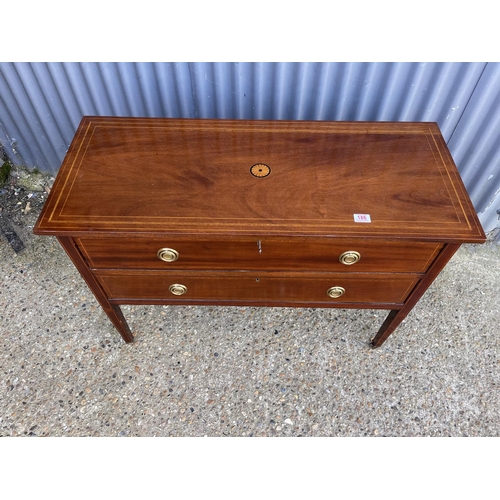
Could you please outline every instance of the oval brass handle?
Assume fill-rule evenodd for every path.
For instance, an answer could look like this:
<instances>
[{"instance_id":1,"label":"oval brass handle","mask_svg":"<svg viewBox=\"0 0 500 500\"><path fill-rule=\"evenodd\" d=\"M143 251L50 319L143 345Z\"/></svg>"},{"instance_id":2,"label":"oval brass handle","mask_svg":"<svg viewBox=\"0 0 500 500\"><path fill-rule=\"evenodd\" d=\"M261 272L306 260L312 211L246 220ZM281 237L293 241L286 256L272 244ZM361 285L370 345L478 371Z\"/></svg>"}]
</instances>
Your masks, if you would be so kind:
<instances>
[{"instance_id":1,"label":"oval brass handle","mask_svg":"<svg viewBox=\"0 0 500 500\"><path fill-rule=\"evenodd\" d=\"M361 256L359 252L355 251L348 251L344 252L340 255L339 260L342 264L349 265L350 265L354 264L360 260Z\"/></svg>"},{"instance_id":2,"label":"oval brass handle","mask_svg":"<svg viewBox=\"0 0 500 500\"><path fill-rule=\"evenodd\" d=\"M169 288L169 290L172 294L177 295L182 295L186 293L187 292L187 288L185 285L179 284L172 284Z\"/></svg>"},{"instance_id":3,"label":"oval brass handle","mask_svg":"<svg viewBox=\"0 0 500 500\"><path fill-rule=\"evenodd\" d=\"M327 292L326 292L329 297L333 298L337 298L343 295L344 295L345 291L344 287L336 286L328 289Z\"/></svg>"},{"instance_id":4,"label":"oval brass handle","mask_svg":"<svg viewBox=\"0 0 500 500\"><path fill-rule=\"evenodd\" d=\"M160 259L166 262L173 262L177 260L179 256L179 254L176 250L169 248L162 248L158 250L157 255Z\"/></svg>"}]
</instances>

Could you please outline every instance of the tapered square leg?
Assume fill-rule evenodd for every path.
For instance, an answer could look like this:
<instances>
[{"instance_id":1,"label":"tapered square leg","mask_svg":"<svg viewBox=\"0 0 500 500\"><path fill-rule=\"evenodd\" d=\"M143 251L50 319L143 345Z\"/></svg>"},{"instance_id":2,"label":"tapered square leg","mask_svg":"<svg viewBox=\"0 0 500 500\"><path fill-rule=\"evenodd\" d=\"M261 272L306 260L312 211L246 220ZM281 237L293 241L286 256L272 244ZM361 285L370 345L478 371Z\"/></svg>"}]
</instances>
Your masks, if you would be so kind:
<instances>
[{"instance_id":1,"label":"tapered square leg","mask_svg":"<svg viewBox=\"0 0 500 500\"><path fill-rule=\"evenodd\" d=\"M68 237L57 237L60 243L84 279L96 298L106 314L120 334L125 342L130 343L134 340L133 336L119 306L110 303L107 296L86 263L80 252L76 246L72 238Z\"/></svg>"},{"instance_id":2,"label":"tapered square leg","mask_svg":"<svg viewBox=\"0 0 500 500\"><path fill-rule=\"evenodd\" d=\"M119 306L110 304L110 309L104 306L102 302L100 302L102 306L108 317L116 328L126 343L132 343L134 339L132 334L127 323Z\"/></svg>"},{"instance_id":3,"label":"tapered square leg","mask_svg":"<svg viewBox=\"0 0 500 500\"><path fill-rule=\"evenodd\" d=\"M384 342L397 327L401 322L405 318L409 311L405 311L401 310L391 310L389 314L384 322L375 336L371 341L371 347L380 347Z\"/></svg>"},{"instance_id":4,"label":"tapered square leg","mask_svg":"<svg viewBox=\"0 0 500 500\"><path fill-rule=\"evenodd\" d=\"M438 256L428 270L426 274L423 278L416 286L406 300L402 308L398 310L391 310L378 332L371 342L371 347L380 347L405 318L441 271L460 246L459 244L446 244L443 248Z\"/></svg>"}]
</instances>

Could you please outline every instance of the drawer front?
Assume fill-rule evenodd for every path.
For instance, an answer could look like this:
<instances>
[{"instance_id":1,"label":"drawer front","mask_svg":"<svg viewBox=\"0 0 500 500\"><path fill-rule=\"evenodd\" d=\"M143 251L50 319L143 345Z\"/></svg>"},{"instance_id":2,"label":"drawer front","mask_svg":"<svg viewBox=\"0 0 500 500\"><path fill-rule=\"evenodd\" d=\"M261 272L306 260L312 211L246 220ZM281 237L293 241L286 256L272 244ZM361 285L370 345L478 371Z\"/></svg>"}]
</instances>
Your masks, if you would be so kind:
<instances>
[{"instance_id":1,"label":"drawer front","mask_svg":"<svg viewBox=\"0 0 500 500\"><path fill-rule=\"evenodd\" d=\"M321 303L402 303L421 277L419 275L363 274L349 275L344 273L328 274L264 273L194 273L190 272L180 273L173 272L108 270L94 272L110 298L115 299L166 299L180 302L196 300L219 301L231 301Z\"/></svg>"},{"instance_id":2,"label":"drawer front","mask_svg":"<svg viewBox=\"0 0 500 500\"><path fill-rule=\"evenodd\" d=\"M285 239L205 240L101 238L77 238L76 242L91 267L96 269L113 268L137 269L240 270L326 271L331 272L425 272L442 247L442 244L421 242L368 241L338 238L332 239L309 238ZM158 252L164 248L165 258L176 259L169 262L159 259ZM346 260L345 264L340 261L341 255ZM350 263L358 257L360 261Z\"/></svg>"}]
</instances>

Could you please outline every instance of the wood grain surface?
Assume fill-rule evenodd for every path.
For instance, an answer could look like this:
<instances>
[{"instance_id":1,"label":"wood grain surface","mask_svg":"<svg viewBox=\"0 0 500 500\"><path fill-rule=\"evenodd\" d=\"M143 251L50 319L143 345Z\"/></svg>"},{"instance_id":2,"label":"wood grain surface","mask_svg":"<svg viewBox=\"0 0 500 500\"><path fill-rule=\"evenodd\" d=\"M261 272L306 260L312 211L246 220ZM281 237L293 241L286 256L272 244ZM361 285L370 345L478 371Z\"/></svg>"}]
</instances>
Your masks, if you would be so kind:
<instances>
[{"instance_id":1,"label":"wood grain surface","mask_svg":"<svg viewBox=\"0 0 500 500\"><path fill-rule=\"evenodd\" d=\"M292 238L285 239L269 238L235 238L229 241L221 240L192 240L169 238L158 239L152 238L98 238L87 237L76 239L78 245L91 268L161 269L165 270L180 269L222 269L230 270L271 269L313 271L348 272L424 272L443 245L434 243L374 240L356 240L341 238L310 238L297 241ZM157 253L160 248L172 248L180 254L175 262L164 262L158 258ZM360 262L350 265L342 264L339 260L341 253L353 250L359 252L361 256Z\"/></svg>"},{"instance_id":2,"label":"wood grain surface","mask_svg":"<svg viewBox=\"0 0 500 500\"><path fill-rule=\"evenodd\" d=\"M39 234L80 233L90 231L165 232L189 234L223 233L271 235L380 236L479 242L485 237L460 176L435 123L399 123L199 120L84 117L61 168L55 185L35 232ZM256 162L270 166L271 174L259 179L249 172ZM354 214L369 214L371 223L355 223Z\"/></svg>"},{"instance_id":3,"label":"wood grain surface","mask_svg":"<svg viewBox=\"0 0 500 500\"><path fill-rule=\"evenodd\" d=\"M407 274L386 274L382 273L372 274L336 274L274 273L270 272L252 273L234 273L228 272L214 273L143 271L104 270L94 272L111 299L154 299L169 298L180 303L190 299L199 299L243 301L269 300L287 302L293 301L322 303L402 303L422 276ZM327 289L338 286L343 287L346 293L341 297L334 299L327 296ZM174 284L181 284L187 287L187 293L176 297L169 292L169 287Z\"/></svg>"}]
</instances>

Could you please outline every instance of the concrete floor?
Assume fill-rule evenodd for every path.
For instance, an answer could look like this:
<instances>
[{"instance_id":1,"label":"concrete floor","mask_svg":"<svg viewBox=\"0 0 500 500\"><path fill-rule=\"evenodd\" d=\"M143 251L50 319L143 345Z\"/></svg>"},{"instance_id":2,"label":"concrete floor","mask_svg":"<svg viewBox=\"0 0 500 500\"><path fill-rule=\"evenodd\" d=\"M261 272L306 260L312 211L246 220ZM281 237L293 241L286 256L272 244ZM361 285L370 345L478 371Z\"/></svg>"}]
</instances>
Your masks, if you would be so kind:
<instances>
[{"instance_id":1,"label":"concrete floor","mask_svg":"<svg viewBox=\"0 0 500 500\"><path fill-rule=\"evenodd\" d=\"M126 306L122 308L136 337L135 344L125 345L54 238L33 236L31 231L46 196L44 192L17 187L15 179L0 196L1 215L26 247L17 254L4 236L0 235L0 376L0 436L498 436L500 432L500 247L494 243L463 246L400 327L379 350L370 349L367 343L384 319L386 312L370 310L259 308L243 307L152 307ZM31 210L25 211L29 199Z\"/></svg>"}]
</instances>

